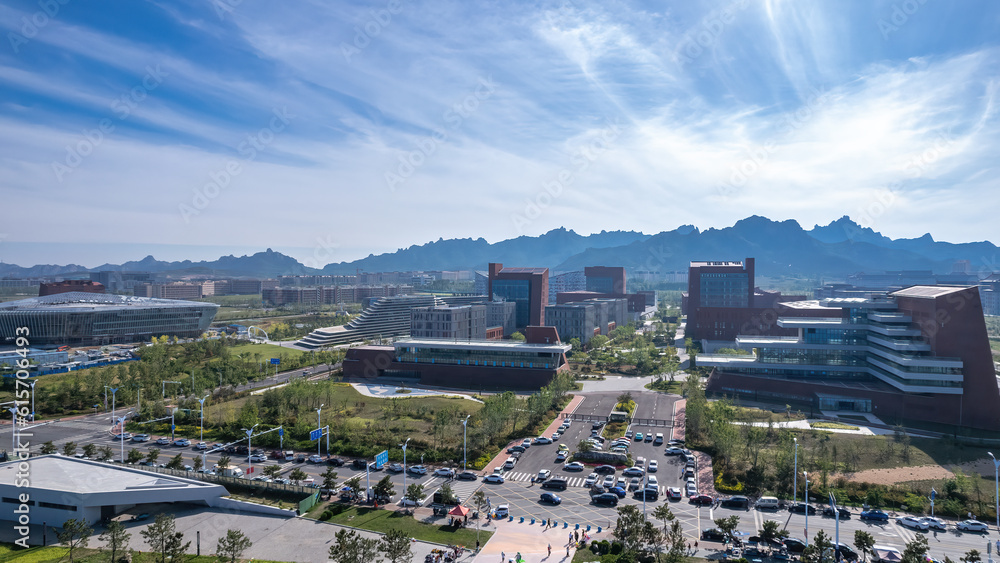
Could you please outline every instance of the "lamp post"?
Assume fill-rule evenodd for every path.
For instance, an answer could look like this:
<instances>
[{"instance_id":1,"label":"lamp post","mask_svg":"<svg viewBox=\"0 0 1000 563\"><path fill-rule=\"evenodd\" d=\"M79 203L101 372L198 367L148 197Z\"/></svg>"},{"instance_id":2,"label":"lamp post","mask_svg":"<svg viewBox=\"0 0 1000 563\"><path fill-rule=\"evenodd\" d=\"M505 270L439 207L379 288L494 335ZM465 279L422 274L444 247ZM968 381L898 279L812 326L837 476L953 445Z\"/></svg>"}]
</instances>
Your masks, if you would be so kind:
<instances>
[{"instance_id":1,"label":"lamp post","mask_svg":"<svg viewBox=\"0 0 1000 563\"><path fill-rule=\"evenodd\" d=\"M248 438L248 476L252 471L252 453L251 440L253 431L259 423L256 424L248 430L243 428Z\"/></svg>"},{"instance_id":2,"label":"lamp post","mask_svg":"<svg viewBox=\"0 0 1000 563\"><path fill-rule=\"evenodd\" d=\"M117 423L121 426L120 437L121 459L122 466L125 464L124 445L124 422L127 416L121 416Z\"/></svg>"},{"instance_id":3,"label":"lamp post","mask_svg":"<svg viewBox=\"0 0 1000 563\"><path fill-rule=\"evenodd\" d=\"M805 471L803 472L805 483L805 496L804 494L805 505L804 511L805 517L805 541L807 547L809 543L808 530L808 510L809 506L808 501L808 484L809 484L807 472ZM838 519L839 522L839 516Z\"/></svg>"},{"instance_id":4,"label":"lamp post","mask_svg":"<svg viewBox=\"0 0 1000 563\"><path fill-rule=\"evenodd\" d=\"M35 402L34 389L37 381L33 380L30 382L31 392L32 403L31 414L31 421L34 422L35 418Z\"/></svg>"},{"instance_id":5,"label":"lamp post","mask_svg":"<svg viewBox=\"0 0 1000 563\"><path fill-rule=\"evenodd\" d=\"M112 393L113 408L112 411L112 418L114 421L115 417L115 403L116 393L118 389L119 388L111 388L109 387Z\"/></svg>"},{"instance_id":6,"label":"lamp post","mask_svg":"<svg viewBox=\"0 0 1000 563\"><path fill-rule=\"evenodd\" d=\"M210 395L207 395L202 398L198 399L199 404L200 402L201 411L200 434L200 441L203 441L203 434L204 412L204 404L206 400Z\"/></svg>"},{"instance_id":7,"label":"lamp post","mask_svg":"<svg viewBox=\"0 0 1000 563\"><path fill-rule=\"evenodd\" d=\"M1000 496L996 496L1000 493L1000 460L997 459L992 452L988 452L994 463L995 467L995 493L997 516L997 525L999 531L1000 529Z\"/></svg>"},{"instance_id":8,"label":"lamp post","mask_svg":"<svg viewBox=\"0 0 1000 563\"><path fill-rule=\"evenodd\" d=\"M12 450L11 448L12 455L16 455L17 445L17 419L18 409L15 407L9 407L8 410L12 414L13 418L12 423Z\"/></svg>"},{"instance_id":9,"label":"lamp post","mask_svg":"<svg viewBox=\"0 0 1000 563\"><path fill-rule=\"evenodd\" d=\"M321 404L320 407L316 408L317 416L317 429L322 429L321 420L321 411L325 404ZM317 455L321 455L321 450L322 440L319 438L317 438Z\"/></svg>"},{"instance_id":10,"label":"lamp post","mask_svg":"<svg viewBox=\"0 0 1000 563\"><path fill-rule=\"evenodd\" d=\"M793 438L794 444L794 457L793 480L793 505L797 499L797 450L798 446L797 442L797 438Z\"/></svg>"},{"instance_id":11,"label":"lamp post","mask_svg":"<svg viewBox=\"0 0 1000 563\"><path fill-rule=\"evenodd\" d=\"M467 465L467 423L471 415L467 415L467 416L463 421L463 435L464 439L463 456L463 472L466 471Z\"/></svg>"},{"instance_id":12,"label":"lamp post","mask_svg":"<svg viewBox=\"0 0 1000 563\"><path fill-rule=\"evenodd\" d=\"M407 438L402 445L403 457L403 493L405 497L407 487L406 482L406 475L407 471L406 464L406 452L408 443L411 438Z\"/></svg>"}]
</instances>

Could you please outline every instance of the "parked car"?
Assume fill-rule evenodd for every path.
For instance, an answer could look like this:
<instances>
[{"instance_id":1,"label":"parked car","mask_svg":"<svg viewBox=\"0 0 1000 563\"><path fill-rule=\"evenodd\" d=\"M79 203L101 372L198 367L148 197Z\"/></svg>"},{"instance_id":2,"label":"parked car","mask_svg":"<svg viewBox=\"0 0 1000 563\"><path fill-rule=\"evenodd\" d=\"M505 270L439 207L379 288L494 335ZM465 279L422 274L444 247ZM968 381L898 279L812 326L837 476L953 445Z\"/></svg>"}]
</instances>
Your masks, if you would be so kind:
<instances>
[{"instance_id":1,"label":"parked car","mask_svg":"<svg viewBox=\"0 0 1000 563\"><path fill-rule=\"evenodd\" d=\"M385 467L387 471L395 473L399 473L403 472L403 468L402 464L398 463L393 463Z\"/></svg>"},{"instance_id":2,"label":"parked car","mask_svg":"<svg viewBox=\"0 0 1000 563\"><path fill-rule=\"evenodd\" d=\"M795 538L786 538L782 541L785 547L790 553L802 553L807 545L805 541Z\"/></svg>"},{"instance_id":3,"label":"parked car","mask_svg":"<svg viewBox=\"0 0 1000 563\"><path fill-rule=\"evenodd\" d=\"M549 438L544 436L540 436L536 438L535 437L534 444L537 445L543 445L552 444L553 440Z\"/></svg>"},{"instance_id":4,"label":"parked car","mask_svg":"<svg viewBox=\"0 0 1000 563\"><path fill-rule=\"evenodd\" d=\"M309 456L307 462L315 464L319 464L323 462L323 461L322 457L318 454L313 454Z\"/></svg>"},{"instance_id":5,"label":"parked car","mask_svg":"<svg viewBox=\"0 0 1000 563\"><path fill-rule=\"evenodd\" d=\"M653 440L653 435L650 433L646 433L644 436L644 442L652 442Z\"/></svg>"},{"instance_id":6,"label":"parked car","mask_svg":"<svg viewBox=\"0 0 1000 563\"><path fill-rule=\"evenodd\" d=\"M729 498L722 500L720 504L721 507L735 509L747 509L750 505L750 500L744 496L734 496Z\"/></svg>"},{"instance_id":7,"label":"parked car","mask_svg":"<svg viewBox=\"0 0 1000 563\"><path fill-rule=\"evenodd\" d=\"M602 482L602 486L606 489L608 489L615 486L615 477L612 475L607 475Z\"/></svg>"},{"instance_id":8,"label":"parked car","mask_svg":"<svg viewBox=\"0 0 1000 563\"><path fill-rule=\"evenodd\" d=\"M543 482L551 477L552 472L548 469L541 469L533 481L539 482Z\"/></svg>"},{"instance_id":9,"label":"parked car","mask_svg":"<svg viewBox=\"0 0 1000 563\"><path fill-rule=\"evenodd\" d=\"M634 440L637 442L641 442L643 439L643 434L640 432L636 432L634 436Z\"/></svg>"},{"instance_id":10,"label":"parked car","mask_svg":"<svg viewBox=\"0 0 1000 563\"><path fill-rule=\"evenodd\" d=\"M661 445L663 442L663 434L661 433L657 433L654 438L653 443L655 445Z\"/></svg>"},{"instance_id":11,"label":"parked car","mask_svg":"<svg viewBox=\"0 0 1000 563\"><path fill-rule=\"evenodd\" d=\"M327 459L327 464L333 466L341 467L346 463L342 459L334 457L331 457Z\"/></svg>"},{"instance_id":12,"label":"parked car","mask_svg":"<svg viewBox=\"0 0 1000 563\"><path fill-rule=\"evenodd\" d=\"M545 492L540 495L540 502L545 503L556 505L561 504L561 498L553 493Z\"/></svg>"},{"instance_id":13,"label":"parked car","mask_svg":"<svg viewBox=\"0 0 1000 563\"><path fill-rule=\"evenodd\" d=\"M565 464L563 468L567 471L582 471L585 469L585 465L583 463L574 461L569 463Z\"/></svg>"},{"instance_id":14,"label":"parked car","mask_svg":"<svg viewBox=\"0 0 1000 563\"><path fill-rule=\"evenodd\" d=\"M530 447L531 445L531 439L529 438L525 438L524 440L523 438L521 445L526 449Z\"/></svg>"},{"instance_id":15,"label":"parked car","mask_svg":"<svg viewBox=\"0 0 1000 563\"><path fill-rule=\"evenodd\" d=\"M700 505L710 505L714 503L714 499L708 495L701 494L692 496L689 500L691 504Z\"/></svg>"},{"instance_id":16,"label":"parked car","mask_svg":"<svg viewBox=\"0 0 1000 563\"><path fill-rule=\"evenodd\" d=\"M808 515L812 515L816 514L816 508L813 506L805 503L800 502L794 504L789 507L789 512L800 514L804 514L808 511Z\"/></svg>"},{"instance_id":17,"label":"parked car","mask_svg":"<svg viewBox=\"0 0 1000 563\"><path fill-rule=\"evenodd\" d=\"M600 465L595 468L594 471L599 474L608 474L612 475L616 472L616 468L611 465Z\"/></svg>"},{"instance_id":18,"label":"parked car","mask_svg":"<svg viewBox=\"0 0 1000 563\"><path fill-rule=\"evenodd\" d=\"M209 445L205 442L198 442L195 447L199 450L207 450Z\"/></svg>"},{"instance_id":19,"label":"parked car","mask_svg":"<svg viewBox=\"0 0 1000 563\"><path fill-rule=\"evenodd\" d=\"M157 439L155 443L158 445L170 445L171 442L169 438L164 437L160 437L162 438Z\"/></svg>"},{"instance_id":20,"label":"parked car","mask_svg":"<svg viewBox=\"0 0 1000 563\"><path fill-rule=\"evenodd\" d=\"M988 532L988 526L985 524L976 520L971 519L960 522L955 526L957 530L970 532Z\"/></svg>"},{"instance_id":21,"label":"parked car","mask_svg":"<svg viewBox=\"0 0 1000 563\"><path fill-rule=\"evenodd\" d=\"M823 515L831 518L836 517L839 519L849 519L851 515L850 511L842 507L835 509L831 507L826 507L823 511Z\"/></svg>"},{"instance_id":22,"label":"parked car","mask_svg":"<svg viewBox=\"0 0 1000 563\"><path fill-rule=\"evenodd\" d=\"M647 487L636 491L635 494L636 498L641 499L648 501L658 501L659 492L658 488L652 487Z\"/></svg>"},{"instance_id":23,"label":"parked car","mask_svg":"<svg viewBox=\"0 0 1000 563\"><path fill-rule=\"evenodd\" d=\"M946 531L947 527L946 523L942 520L938 518L934 517L924 517L923 520L928 526L929 529L941 531Z\"/></svg>"},{"instance_id":24,"label":"parked car","mask_svg":"<svg viewBox=\"0 0 1000 563\"><path fill-rule=\"evenodd\" d=\"M630 492L634 492L638 490L642 487L642 483L638 477L634 477L629 481L628 489Z\"/></svg>"},{"instance_id":25,"label":"parked car","mask_svg":"<svg viewBox=\"0 0 1000 563\"><path fill-rule=\"evenodd\" d=\"M437 477L454 478L456 473L454 469L450 468L439 468L434 471L433 475Z\"/></svg>"},{"instance_id":26,"label":"parked car","mask_svg":"<svg viewBox=\"0 0 1000 563\"><path fill-rule=\"evenodd\" d=\"M619 499L618 495L611 493L604 493L593 496L591 500L595 504L613 506L617 506Z\"/></svg>"},{"instance_id":27,"label":"parked car","mask_svg":"<svg viewBox=\"0 0 1000 563\"><path fill-rule=\"evenodd\" d=\"M587 477L584 482L583 487L591 487L596 483L600 476L595 472L591 472Z\"/></svg>"},{"instance_id":28,"label":"parked car","mask_svg":"<svg viewBox=\"0 0 1000 563\"><path fill-rule=\"evenodd\" d=\"M924 531L928 531L929 527L927 523L922 520L923 519L912 516L896 517L896 523L909 528Z\"/></svg>"},{"instance_id":29,"label":"parked car","mask_svg":"<svg viewBox=\"0 0 1000 563\"><path fill-rule=\"evenodd\" d=\"M502 474L494 473L483 478L483 483L502 484L505 482L504 476Z\"/></svg>"},{"instance_id":30,"label":"parked car","mask_svg":"<svg viewBox=\"0 0 1000 563\"><path fill-rule=\"evenodd\" d=\"M562 450L557 453L555 460L557 462L562 462L569 458L569 453L564 450Z\"/></svg>"},{"instance_id":31,"label":"parked car","mask_svg":"<svg viewBox=\"0 0 1000 563\"><path fill-rule=\"evenodd\" d=\"M889 515L882 510L874 509L861 512L860 519L864 520L881 521L889 521Z\"/></svg>"},{"instance_id":32,"label":"parked car","mask_svg":"<svg viewBox=\"0 0 1000 563\"><path fill-rule=\"evenodd\" d=\"M648 469L646 470L650 473L654 473L657 472L658 468L658 464L657 460L654 459L649 461Z\"/></svg>"},{"instance_id":33,"label":"parked car","mask_svg":"<svg viewBox=\"0 0 1000 563\"><path fill-rule=\"evenodd\" d=\"M626 489L621 486L616 486L609 489L609 492L614 494L618 496L618 498L624 498L627 494Z\"/></svg>"},{"instance_id":34,"label":"parked car","mask_svg":"<svg viewBox=\"0 0 1000 563\"><path fill-rule=\"evenodd\" d=\"M623 471L623 475L627 477L641 477L645 475L645 471L640 467L635 466L627 468Z\"/></svg>"},{"instance_id":35,"label":"parked car","mask_svg":"<svg viewBox=\"0 0 1000 563\"><path fill-rule=\"evenodd\" d=\"M507 449L505 452L509 454L517 452L524 452L526 448L522 445L516 445Z\"/></svg>"},{"instance_id":36,"label":"parked car","mask_svg":"<svg viewBox=\"0 0 1000 563\"><path fill-rule=\"evenodd\" d=\"M679 487L668 487L666 490L667 497L671 500L680 500L682 497L682 493Z\"/></svg>"},{"instance_id":37,"label":"parked car","mask_svg":"<svg viewBox=\"0 0 1000 563\"><path fill-rule=\"evenodd\" d=\"M132 436L131 440L135 442L146 442L150 440L150 436L147 434L136 434Z\"/></svg>"},{"instance_id":38,"label":"parked car","mask_svg":"<svg viewBox=\"0 0 1000 563\"><path fill-rule=\"evenodd\" d=\"M266 455L262 454L251 454L248 458L250 462L258 463L262 463L267 461Z\"/></svg>"},{"instance_id":39,"label":"parked car","mask_svg":"<svg viewBox=\"0 0 1000 563\"><path fill-rule=\"evenodd\" d=\"M464 471L457 474L455 479L464 480L468 480L475 481L479 479L479 475L474 472L470 471Z\"/></svg>"},{"instance_id":40,"label":"parked car","mask_svg":"<svg viewBox=\"0 0 1000 563\"><path fill-rule=\"evenodd\" d=\"M668 456L671 456L680 455L686 452L682 447L672 446L665 449L664 454Z\"/></svg>"},{"instance_id":41,"label":"parked car","mask_svg":"<svg viewBox=\"0 0 1000 563\"><path fill-rule=\"evenodd\" d=\"M416 465L408 467L407 471L412 474L417 475L427 475L427 470L424 466L420 465Z\"/></svg>"}]
</instances>

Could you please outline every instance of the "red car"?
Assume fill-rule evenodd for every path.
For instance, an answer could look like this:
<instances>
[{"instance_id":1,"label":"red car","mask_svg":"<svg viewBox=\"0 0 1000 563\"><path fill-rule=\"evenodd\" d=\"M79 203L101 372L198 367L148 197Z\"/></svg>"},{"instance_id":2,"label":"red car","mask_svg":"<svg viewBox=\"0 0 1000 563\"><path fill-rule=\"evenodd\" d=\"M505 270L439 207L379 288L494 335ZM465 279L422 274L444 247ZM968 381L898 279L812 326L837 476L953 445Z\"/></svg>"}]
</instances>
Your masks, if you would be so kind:
<instances>
[{"instance_id":1,"label":"red car","mask_svg":"<svg viewBox=\"0 0 1000 563\"><path fill-rule=\"evenodd\" d=\"M702 494L703 495L694 495L688 498L691 504L700 505L710 505L714 503L714 498L710 496Z\"/></svg>"}]
</instances>

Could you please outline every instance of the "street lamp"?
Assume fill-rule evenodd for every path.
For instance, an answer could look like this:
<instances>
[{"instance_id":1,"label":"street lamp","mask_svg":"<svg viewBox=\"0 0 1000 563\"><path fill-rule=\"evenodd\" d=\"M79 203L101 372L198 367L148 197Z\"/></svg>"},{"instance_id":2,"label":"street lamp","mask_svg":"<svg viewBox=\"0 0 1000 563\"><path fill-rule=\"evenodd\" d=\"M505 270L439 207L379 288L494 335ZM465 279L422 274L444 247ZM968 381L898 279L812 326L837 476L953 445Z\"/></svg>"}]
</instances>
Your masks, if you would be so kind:
<instances>
[{"instance_id":1,"label":"street lamp","mask_svg":"<svg viewBox=\"0 0 1000 563\"><path fill-rule=\"evenodd\" d=\"M109 387L112 393L113 406L112 413L112 418L114 421L115 417L115 399L118 388L111 388Z\"/></svg>"},{"instance_id":2,"label":"street lamp","mask_svg":"<svg viewBox=\"0 0 1000 563\"><path fill-rule=\"evenodd\" d=\"M798 450L797 438L793 438L794 444L794 457L793 480L793 505L797 499L797 448Z\"/></svg>"},{"instance_id":3,"label":"street lamp","mask_svg":"<svg viewBox=\"0 0 1000 563\"><path fill-rule=\"evenodd\" d=\"M322 429L321 420L321 410L325 404L321 404L320 407L316 408L317 416L317 429ZM317 440L317 455L321 455L321 449L322 441L320 436Z\"/></svg>"},{"instance_id":4,"label":"street lamp","mask_svg":"<svg viewBox=\"0 0 1000 563\"><path fill-rule=\"evenodd\" d=\"M463 472L466 471L467 461L467 423L471 415L467 415L467 416L463 421L463 433L464 439L463 468Z\"/></svg>"},{"instance_id":5,"label":"street lamp","mask_svg":"<svg viewBox=\"0 0 1000 563\"><path fill-rule=\"evenodd\" d=\"M804 496L805 504L804 510L805 518L805 541L807 547L809 543L808 530L808 510L809 506L808 501L808 484L809 484L807 472L805 471L803 472L805 483L805 498ZM839 515L838 520L839 522Z\"/></svg>"},{"instance_id":6,"label":"street lamp","mask_svg":"<svg viewBox=\"0 0 1000 563\"><path fill-rule=\"evenodd\" d=\"M251 440L253 431L259 423L256 424L248 430L244 428L244 430L248 438L248 470L247 474L252 473L252 453Z\"/></svg>"},{"instance_id":7,"label":"street lamp","mask_svg":"<svg viewBox=\"0 0 1000 563\"><path fill-rule=\"evenodd\" d=\"M30 382L32 403L31 414L31 421L34 422L35 418L35 403L34 388L37 382L37 381L33 380Z\"/></svg>"},{"instance_id":8,"label":"street lamp","mask_svg":"<svg viewBox=\"0 0 1000 563\"><path fill-rule=\"evenodd\" d=\"M203 434L204 412L204 404L206 400L210 395L207 395L202 398L198 399L199 404L200 402L201 412L200 435L200 441L203 441Z\"/></svg>"},{"instance_id":9,"label":"street lamp","mask_svg":"<svg viewBox=\"0 0 1000 563\"><path fill-rule=\"evenodd\" d=\"M127 416L121 416L117 423L120 425L120 434L121 462L123 466L125 464L124 445L124 437L125 433L124 428L124 422Z\"/></svg>"},{"instance_id":10,"label":"street lamp","mask_svg":"<svg viewBox=\"0 0 1000 563\"><path fill-rule=\"evenodd\" d=\"M18 409L15 407L9 407L8 410L13 415L12 432L12 455L16 455L17 449L17 419Z\"/></svg>"},{"instance_id":11,"label":"street lamp","mask_svg":"<svg viewBox=\"0 0 1000 563\"><path fill-rule=\"evenodd\" d=\"M407 438L402 445L403 457L403 493L405 496L407 487L406 482L406 475L407 471L406 464L406 452L408 443L411 438Z\"/></svg>"},{"instance_id":12,"label":"street lamp","mask_svg":"<svg viewBox=\"0 0 1000 563\"><path fill-rule=\"evenodd\" d=\"M1000 460L997 459L992 452L988 452L994 463L995 467L995 493L997 517L997 525L999 531L1000 529L1000 496L996 496L1000 493Z\"/></svg>"}]
</instances>

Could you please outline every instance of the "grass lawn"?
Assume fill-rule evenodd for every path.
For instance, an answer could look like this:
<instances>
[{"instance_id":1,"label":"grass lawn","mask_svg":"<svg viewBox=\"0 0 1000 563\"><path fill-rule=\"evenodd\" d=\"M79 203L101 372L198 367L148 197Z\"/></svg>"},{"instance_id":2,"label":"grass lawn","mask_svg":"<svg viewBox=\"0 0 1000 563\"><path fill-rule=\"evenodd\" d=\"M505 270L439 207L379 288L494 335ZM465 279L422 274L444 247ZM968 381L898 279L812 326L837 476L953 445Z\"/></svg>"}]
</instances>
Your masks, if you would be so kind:
<instances>
[{"instance_id":1,"label":"grass lawn","mask_svg":"<svg viewBox=\"0 0 1000 563\"><path fill-rule=\"evenodd\" d=\"M255 343L246 343L233 346L230 350L231 354L236 355L251 356L255 353L259 353L262 358L268 358L277 357L282 354L289 358L297 358L308 353L300 349L269 344ZM282 370L280 364L277 369ZM271 369L273 372L273 365Z\"/></svg>"},{"instance_id":2,"label":"grass lawn","mask_svg":"<svg viewBox=\"0 0 1000 563\"><path fill-rule=\"evenodd\" d=\"M331 518L329 522L346 525L378 532L386 532L393 529L399 529L415 539L449 545L475 546L477 532L474 526L467 528L456 528L446 525L438 525L421 522L408 515L391 510L362 507L351 507L341 513ZM479 532L480 544L485 544L493 532L483 530ZM316 511L310 511L310 515Z\"/></svg>"},{"instance_id":3,"label":"grass lawn","mask_svg":"<svg viewBox=\"0 0 1000 563\"><path fill-rule=\"evenodd\" d=\"M840 423L832 422L824 422L815 422L810 424L811 428L822 429L829 429L852 430L858 430L860 427Z\"/></svg>"},{"instance_id":4,"label":"grass lawn","mask_svg":"<svg viewBox=\"0 0 1000 563\"><path fill-rule=\"evenodd\" d=\"M810 451L810 456L824 457L838 464L841 470L862 471L867 469L894 468L906 466L941 465L973 461L983 458L983 447L964 446L947 439L911 438L908 460L904 458L902 445L895 442L893 436L870 436L821 432L821 430L793 431L798 438L800 446L800 464L804 454L804 449ZM836 448L836 458L833 459L834 448Z\"/></svg>"}]
</instances>

